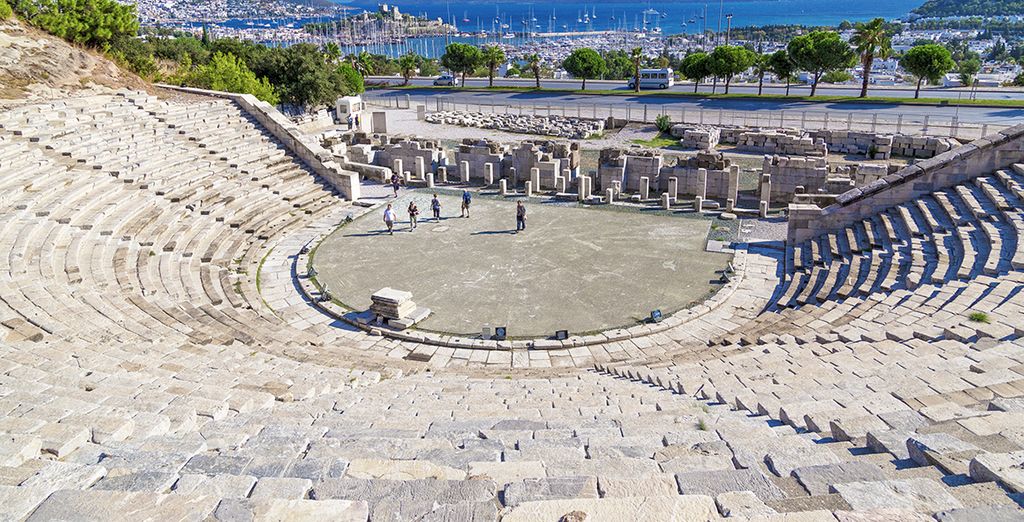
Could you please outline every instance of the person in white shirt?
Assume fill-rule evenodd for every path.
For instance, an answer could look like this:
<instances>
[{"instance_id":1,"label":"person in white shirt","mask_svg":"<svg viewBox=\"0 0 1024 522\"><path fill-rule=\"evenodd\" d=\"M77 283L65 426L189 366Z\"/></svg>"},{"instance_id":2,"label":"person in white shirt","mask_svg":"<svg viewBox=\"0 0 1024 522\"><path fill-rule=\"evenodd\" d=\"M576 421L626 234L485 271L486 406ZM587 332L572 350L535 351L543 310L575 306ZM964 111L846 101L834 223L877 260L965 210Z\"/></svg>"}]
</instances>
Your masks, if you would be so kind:
<instances>
[{"instance_id":1,"label":"person in white shirt","mask_svg":"<svg viewBox=\"0 0 1024 522\"><path fill-rule=\"evenodd\" d=\"M389 234L393 235L393 228L395 220L395 213L393 209L391 204L388 204L384 212L383 217L384 222L387 227Z\"/></svg>"}]
</instances>

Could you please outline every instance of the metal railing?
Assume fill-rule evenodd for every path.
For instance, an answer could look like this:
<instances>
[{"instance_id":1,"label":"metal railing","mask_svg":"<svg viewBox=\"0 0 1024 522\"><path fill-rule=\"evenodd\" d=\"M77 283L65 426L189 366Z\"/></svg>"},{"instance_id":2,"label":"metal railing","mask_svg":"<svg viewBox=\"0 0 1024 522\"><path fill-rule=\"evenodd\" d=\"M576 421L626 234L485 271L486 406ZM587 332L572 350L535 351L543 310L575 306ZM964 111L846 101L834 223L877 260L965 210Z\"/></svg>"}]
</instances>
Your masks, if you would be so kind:
<instances>
[{"instance_id":1,"label":"metal railing","mask_svg":"<svg viewBox=\"0 0 1024 522\"><path fill-rule=\"evenodd\" d=\"M596 119L612 117L634 123L653 123L660 115L667 115L673 123L680 124L777 128L795 128L807 130L843 130L884 134L899 134L956 138L963 141L973 140L1010 127L1010 125L969 122L963 122L957 117L948 118L914 115L891 115L868 111L760 110L736 111L625 102L613 104L584 103L572 101L561 103L522 104L466 102L440 96L427 96L414 100L417 104L422 100L428 112L447 111L545 116L557 116ZM367 104L380 107L404 109L411 108L414 102L410 95L367 98Z\"/></svg>"}]
</instances>

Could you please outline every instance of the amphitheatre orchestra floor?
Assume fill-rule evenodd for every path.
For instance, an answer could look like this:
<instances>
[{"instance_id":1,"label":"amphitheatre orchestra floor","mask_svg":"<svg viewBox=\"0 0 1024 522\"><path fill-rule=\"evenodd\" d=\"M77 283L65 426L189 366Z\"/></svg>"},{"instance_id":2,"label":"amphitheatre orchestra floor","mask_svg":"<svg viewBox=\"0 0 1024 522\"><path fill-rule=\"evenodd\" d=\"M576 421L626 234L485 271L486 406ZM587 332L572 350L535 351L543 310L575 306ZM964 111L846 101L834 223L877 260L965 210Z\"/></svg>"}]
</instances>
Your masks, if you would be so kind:
<instances>
[{"instance_id":1,"label":"amphitheatre orchestra floor","mask_svg":"<svg viewBox=\"0 0 1024 522\"><path fill-rule=\"evenodd\" d=\"M528 203L528 230L515 235L515 202L474 195L471 219L460 218L460 197L441 194L442 220L435 223L428 208L432 193L422 190L404 193L394 204L399 219L394 236L389 236L382 222L383 209L377 209L338 229L321 243L313 259L319 277L336 299L357 310L366 310L371 303L369 295L385 286L411 292L417 305L430 308L434 313L417 328L466 335L478 335L482 326L507 326L509 337L546 336L561 328L579 334L634 324L655 309L670 313L709 296L730 255L704 252L710 220L645 214L639 212L580 208L552 204ZM421 211L419 228L410 232L406 209L413 198Z\"/></svg>"}]
</instances>

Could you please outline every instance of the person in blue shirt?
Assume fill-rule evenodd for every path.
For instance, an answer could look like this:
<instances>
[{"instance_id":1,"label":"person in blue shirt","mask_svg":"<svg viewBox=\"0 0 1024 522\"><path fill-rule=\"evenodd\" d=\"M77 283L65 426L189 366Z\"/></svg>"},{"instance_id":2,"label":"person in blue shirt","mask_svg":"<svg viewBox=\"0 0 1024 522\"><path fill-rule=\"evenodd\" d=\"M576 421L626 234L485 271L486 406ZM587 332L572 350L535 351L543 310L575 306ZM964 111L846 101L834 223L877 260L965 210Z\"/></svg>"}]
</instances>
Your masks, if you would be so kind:
<instances>
[{"instance_id":1,"label":"person in blue shirt","mask_svg":"<svg viewBox=\"0 0 1024 522\"><path fill-rule=\"evenodd\" d=\"M441 205L438 198L437 194L435 193L431 202L431 208L435 221L440 221L440 217Z\"/></svg>"},{"instance_id":2,"label":"person in blue shirt","mask_svg":"<svg viewBox=\"0 0 1024 522\"><path fill-rule=\"evenodd\" d=\"M461 207L462 213L461 217L465 217L468 218L470 209L471 201L471 195L468 190L464 190L462 196L462 205Z\"/></svg>"}]
</instances>

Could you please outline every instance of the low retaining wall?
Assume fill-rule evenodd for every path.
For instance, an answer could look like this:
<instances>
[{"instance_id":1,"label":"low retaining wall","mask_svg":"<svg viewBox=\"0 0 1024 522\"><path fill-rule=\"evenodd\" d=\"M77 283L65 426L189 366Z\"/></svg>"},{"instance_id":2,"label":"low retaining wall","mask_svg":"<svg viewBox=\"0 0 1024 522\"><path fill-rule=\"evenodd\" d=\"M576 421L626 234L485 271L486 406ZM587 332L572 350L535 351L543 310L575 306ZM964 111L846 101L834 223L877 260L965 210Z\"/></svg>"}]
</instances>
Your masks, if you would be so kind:
<instances>
[{"instance_id":1,"label":"low retaining wall","mask_svg":"<svg viewBox=\"0 0 1024 522\"><path fill-rule=\"evenodd\" d=\"M790 244L795 244L825 233L834 232L893 206L908 202L935 191L947 188L1020 162L1024 161L1024 125L1018 125L902 169L862 187L853 189L838 196L836 203L823 209L813 205L789 205L788 240Z\"/></svg>"},{"instance_id":2,"label":"low retaining wall","mask_svg":"<svg viewBox=\"0 0 1024 522\"><path fill-rule=\"evenodd\" d=\"M354 201L360 198L360 186L358 174L345 170L335 161L332 153L302 133L297 125L271 105L258 99L252 95L221 92L162 84L157 84L158 87L185 92L227 99L235 103L256 120L272 135L319 176L340 192L345 198Z\"/></svg>"}]
</instances>

